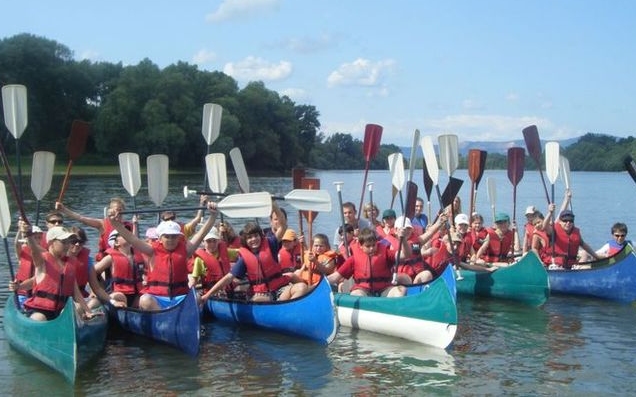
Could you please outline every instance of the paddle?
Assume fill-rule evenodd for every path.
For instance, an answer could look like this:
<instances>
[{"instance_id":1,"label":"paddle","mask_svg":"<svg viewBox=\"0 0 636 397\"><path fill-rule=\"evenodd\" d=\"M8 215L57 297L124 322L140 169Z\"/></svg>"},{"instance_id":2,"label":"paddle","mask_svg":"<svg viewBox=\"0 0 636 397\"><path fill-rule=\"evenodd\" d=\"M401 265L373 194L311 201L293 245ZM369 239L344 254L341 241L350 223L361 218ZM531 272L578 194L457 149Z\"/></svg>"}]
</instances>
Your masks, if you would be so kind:
<instances>
[{"instance_id":1,"label":"paddle","mask_svg":"<svg viewBox=\"0 0 636 397\"><path fill-rule=\"evenodd\" d=\"M417 192L418 188L416 184L411 181L407 181L407 196L406 205L404 209L402 220L401 228L405 227L407 219L412 219L415 214L415 205L417 198ZM392 284L395 285L397 284L397 270L399 265L402 247L404 243L405 238L403 235L400 240L395 263L392 269L393 274L392 279ZM419 130L418 132L418 141L419 139Z\"/></svg>"},{"instance_id":2,"label":"paddle","mask_svg":"<svg viewBox=\"0 0 636 397\"><path fill-rule=\"evenodd\" d=\"M493 223L494 223L495 218L496 196L496 182L494 178L488 177L487 180L487 195L491 206Z\"/></svg>"},{"instance_id":3,"label":"paddle","mask_svg":"<svg viewBox=\"0 0 636 397\"><path fill-rule=\"evenodd\" d=\"M151 200L157 207L161 207L168 194L169 186L169 159L167 155L161 154L155 154L147 157L146 162L148 186L148 193Z\"/></svg>"},{"instance_id":4,"label":"paddle","mask_svg":"<svg viewBox=\"0 0 636 397\"><path fill-rule=\"evenodd\" d=\"M623 163L625 168L629 174L632 178L635 183L636 181L636 163L630 155L627 155L624 159Z\"/></svg>"},{"instance_id":5,"label":"paddle","mask_svg":"<svg viewBox=\"0 0 636 397\"><path fill-rule=\"evenodd\" d=\"M433 185L433 183L429 173L426 165L424 161L423 166L423 182L427 198L427 209L429 222L431 219L431 196Z\"/></svg>"},{"instance_id":6,"label":"paddle","mask_svg":"<svg viewBox=\"0 0 636 397\"><path fill-rule=\"evenodd\" d=\"M374 211L375 206L374 208L373 193L373 188L374 182L368 182L367 185L368 190L369 194L369 200L371 211ZM374 222L370 222L372 227L374 227L376 226L372 223ZM371 214L371 220L374 220L373 216Z\"/></svg>"},{"instance_id":7,"label":"paddle","mask_svg":"<svg viewBox=\"0 0 636 397\"><path fill-rule=\"evenodd\" d=\"M331 203L331 198L328 192L324 190L295 189L284 196L277 196L271 195L269 199L280 200L284 200L297 209L304 211L330 212L332 208ZM209 192L189 190L186 185L184 188L184 197L187 197L191 194L218 196L230 196L226 194L217 194Z\"/></svg>"},{"instance_id":8,"label":"paddle","mask_svg":"<svg viewBox=\"0 0 636 397\"><path fill-rule=\"evenodd\" d=\"M419 147L420 139L420 132L417 128L414 133L409 161L409 172L408 181L412 181L417 158L417 151Z\"/></svg>"},{"instance_id":9,"label":"paddle","mask_svg":"<svg viewBox=\"0 0 636 397\"><path fill-rule=\"evenodd\" d=\"M19 193L12 175L11 169L2 144L2 140L0 138L0 156L4 167L7 174L8 181L11 186L13 195L18 207L22 220L28 224L29 222L26 216L24 209L23 202Z\"/></svg>"},{"instance_id":10,"label":"paddle","mask_svg":"<svg viewBox=\"0 0 636 397\"><path fill-rule=\"evenodd\" d=\"M14 84L2 86L2 97L3 103L5 124L16 140L16 157L18 176L18 192L22 200L22 182L20 154L19 139L25 130L28 123L27 90L24 85Z\"/></svg>"},{"instance_id":11,"label":"paddle","mask_svg":"<svg viewBox=\"0 0 636 397\"><path fill-rule=\"evenodd\" d=\"M441 166L446 172L448 174L449 180L457 168L459 160L458 149L458 139L457 135L451 134L447 134L438 136L439 156ZM450 222L454 225L455 211L454 206L451 204L451 218Z\"/></svg>"},{"instance_id":12,"label":"paddle","mask_svg":"<svg viewBox=\"0 0 636 397\"><path fill-rule=\"evenodd\" d=\"M37 225L39 221L40 205L42 199L47 193L50 190L51 186L55 160L55 154L47 151L37 151L33 153L33 158L31 176L31 188L33 193L36 198L36 215L35 224Z\"/></svg>"},{"instance_id":13,"label":"paddle","mask_svg":"<svg viewBox=\"0 0 636 397\"><path fill-rule=\"evenodd\" d=\"M342 185L345 183L338 181L333 183L336 186L339 204L340 211L341 225L341 229L342 231L341 236L345 249L345 257L348 258L349 256L349 251L346 232L346 225L343 211L342 210L343 201L342 196Z\"/></svg>"},{"instance_id":14,"label":"paddle","mask_svg":"<svg viewBox=\"0 0 636 397\"><path fill-rule=\"evenodd\" d=\"M212 153L205 156L206 168L206 172L208 176L209 187L212 194L210 195L220 195L224 194L227 188L227 175L225 154L220 153Z\"/></svg>"},{"instance_id":15,"label":"paddle","mask_svg":"<svg viewBox=\"0 0 636 397\"><path fill-rule=\"evenodd\" d=\"M525 150L520 147L513 147L508 149L507 156L507 164L508 178L513 186L513 214L512 218L516 225L516 198L517 186L523 177L525 164Z\"/></svg>"},{"instance_id":16,"label":"paddle","mask_svg":"<svg viewBox=\"0 0 636 397\"><path fill-rule=\"evenodd\" d=\"M363 152L365 156L365 168L361 195L357 220L359 221L362 210L363 201L369 168L371 160L376 156L379 150L383 128L381 126L374 124L367 124L365 127L365 134L363 144Z\"/></svg>"},{"instance_id":17,"label":"paddle","mask_svg":"<svg viewBox=\"0 0 636 397\"><path fill-rule=\"evenodd\" d=\"M541 167L541 144L539 136L537 127L534 125L530 125L522 130L522 131L528 152L535 162L535 163L540 174L546 197L549 205L550 199L548 195L547 187L545 181Z\"/></svg>"},{"instance_id":18,"label":"paddle","mask_svg":"<svg viewBox=\"0 0 636 397\"><path fill-rule=\"evenodd\" d=\"M236 176L238 180L239 186L242 193L249 193L250 189L250 185L249 180L243 158L241 152L239 148L235 147L236 148L231 149L229 153L233 166Z\"/></svg>"},{"instance_id":19,"label":"paddle","mask_svg":"<svg viewBox=\"0 0 636 397\"><path fill-rule=\"evenodd\" d=\"M71 131L67 143L67 152L69 156L69 159L65 175L57 202L62 202L70 177L73 162L83 154L85 150L88 137L90 130L90 124L80 120L74 120L72 124Z\"/></svg>"},{"instance_id":20,"label":"paddle","mask_svg":"<svg viewBox=\"0 0 636 397\"><path fill-rule=\"evenodd\" d=\"M547 177L550 182L551 186L551 203L554 203L555 195L555 183L558 176L559 170L559 146L558 142L547 142L545 147L546 155L546 173ZM555 253L554 249L555 235L554 229L551 234L552 258L554 263L554 257ZM554 225L554 211L551 216L552 220L552 224Z\"/></svg>"},{"instance_id":21,"label":"paddle","mask_svg":"<svg viewBox=\"0 0 636 397\"><path fill-rule=\"evenodd\" d=\"M267 217L270 215L272 206L270 193L265 192L250 193L230 195L217 203L217 210L226 216L234 218ZM123 211L119 214L146 213L156 213L164 211L166 209L136 209L138 210ZM169 208L173 211L183 211L204 210L208 208L202 205L198 207L181 207Z\"/></svg>"},{"instance_id":22,"label":"paddle","mask_svg":"<svg viewBox=\"0 0 636 397\"><path fill-rule=\"evenodd\" d=\"M475 211L475 207L478 185L483 175L485 168L485 164L487 155L486 151L475 149L470 149L468 156L468 173L471 180L471 184L470 205L469 209L471 216Z\"/></svg>"},{"instance_id":23,"label":"paddle","mask_svg":"<svg viewBox=\"0 0 636 397\"><path fill-rule=\"evenodd\" d=\"M402 189L404 186L405 181L404 168L403 157L401 153L393 153L388 156L388 160L389 168L391 176L392 185L399 194L400 199L401 211L403 214L404 210L404 205L402 193Z\"/></svg>"},{"instance_id":24,"label":"paddle","mask_svg":"<svg viewBox=\"0 0 636 397\"><path fill-rule=\"evenodd\" d=\"M136 205L135 198L141 186L140 166L139 157L137 153L125 152L118 155L119 164L122 183L125 189L130 194L133 203L132 208L135 209Z\"/></svg>"},{"instance_id":25,"label":"paddle","mask_svg":"<svg viewBox=\"0 0 636 397\"><path fill-rule=\"evenodd\" d=\"M563 178L566 190L570 191L570 168L569 161L566 157L561 155L560 158L560 174ZM571 199L569 202L570 210L573 210Z\"/></svg>"},{"instance_id":26,"label":"paddle","mask_svg":"<svg viewBox=\"0 0 636 397\"><path fill-rule=\"evenodd\" d=\"M3 238L6 256L9 267L11 281L15 281L15 274L10 253L8 239L11 222L11 216L9 208L5 184L4 181L0 180L0 236ZM16 305L19 305L17 291L14 291L14 296Z\"/></svg>"},{"instance_id":27,"label":"paddle","mask_svg":"<svg viewBox=\"0 0 636 397\"><path fill-rule=\"evenodd\" d=\"M308 225L308 231L309 237L308 241L312 241L313 237L313 223L315 219L318 215L318 212L314 211L301 211L302 215L306 218ZM320 190L320 179L316 178L302 178L301 185L303 189L312 190ZM328 194L325 190L324 192ZM330 203L330 197L329 200Z\"/></svg>"},{"instance_id":28,"label":"paddle","mask_svg":"<svg viewBox=\"0 0 636 397\"><path fill-rule=\"evenodd\" d=\"M302 180L305 175L305 169L296 167L292 169L292 185L293 189L298 189L302 188ZM302 211L298 211L299 231L301 235L304 234L303 221L303 215ZM301 252L303 248L304 248L301 244Z\"/></svg>"},{"instance_id":29,"label":"paddle","mask_svg":"<svg viewBox=\"0 0 636 397\"><path fill-rule=\"evenodd\" d=\"M203 108L202 125L202 134L207 145L207 150L206 155L210 154L212 144L216 141L220 134L220 128L223 109L220 105L211 103L206 103ZM203 187L207 186L207 173L205 173Z\"/></svg>"}]
</instances>

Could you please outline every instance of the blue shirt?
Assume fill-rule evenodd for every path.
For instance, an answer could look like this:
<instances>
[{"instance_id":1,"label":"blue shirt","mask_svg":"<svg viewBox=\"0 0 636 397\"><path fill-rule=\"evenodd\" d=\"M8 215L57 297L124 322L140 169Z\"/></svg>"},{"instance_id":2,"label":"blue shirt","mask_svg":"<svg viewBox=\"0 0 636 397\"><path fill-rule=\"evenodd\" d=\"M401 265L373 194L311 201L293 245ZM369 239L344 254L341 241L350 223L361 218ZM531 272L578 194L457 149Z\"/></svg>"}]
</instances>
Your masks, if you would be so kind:
<instances>
[{"instance_id":1,"label":"blue shirt","mask_svg":"<svg viewBox=\"0 0 636 397\"><path fill-rule=\"evenodd\" d=\"M422 213L422 214L414 216L411 220L412 225L415 226L419 226L424 230L425 230L428 224L428 219L426 215Z\"/></svg>"}]
</instances>

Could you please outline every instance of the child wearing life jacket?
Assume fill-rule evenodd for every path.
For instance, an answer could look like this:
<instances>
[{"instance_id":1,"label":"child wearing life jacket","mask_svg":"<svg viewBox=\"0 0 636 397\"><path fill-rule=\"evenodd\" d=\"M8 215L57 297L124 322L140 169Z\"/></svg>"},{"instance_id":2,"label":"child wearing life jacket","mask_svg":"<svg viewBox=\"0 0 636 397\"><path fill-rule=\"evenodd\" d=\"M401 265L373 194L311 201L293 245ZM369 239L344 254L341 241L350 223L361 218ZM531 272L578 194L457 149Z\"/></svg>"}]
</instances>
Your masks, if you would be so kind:
<instances>
[{"instance_id":1,"label":"child wearing life jacket","mask_svg":"<svg viewBox=\"0 0 636 397\"><path fill-rule=\"evenodd\" d=\"M328 238L325 234L315 234L313 238L312 246L311 250L306 253L302 268L296 271L296 275L301 278L304 282L310 286L318 283L320 279L321 275L328 275L334 272L338 262L340 262L342 257L336 252L330 249Z\"/></svg>"},{"instance_id":2,"label":"child wearing life jacket","mask_svg":"<svg viewBox=\"0 0 636 397\"><path fill-rule=\"evenodd\" d=\"M596 253L600 257L609 257L614 255L623 249L630 242L627 238L628 228L626 224L621 222L617 222L611 226L611 232L612 238L607 241Z\"/></svg>"},{"instance_id":3,"label":"child wearing life jacket","mask_svg":"<svg viewBox=\"0 0 636 397\"><path fill-rule=\"evenodd\" d=\"M301 251L301 245L295 231L289 228L284 231L281 242L281 247L278 252L278 261L281 267L282 273L292 273L301 268L302 264Z\"/></svg>"},{"instance_id":4,"label":"child wearing life jacket","mask_svg":"<svg viewBox=\"0 0 636 397\"><path fill-rule=\"evenodd\" d=\"M189 277L189 286L193 287L200 283L203 293L207 292L213 285L229 272L231 266L226 243L222 240L217 228L213 227L204 238L204 246L197 249L188 262ZM218 294L224 297L231 296L234 289L232 285L229 285Z\"/></svg>"}]
</instances>

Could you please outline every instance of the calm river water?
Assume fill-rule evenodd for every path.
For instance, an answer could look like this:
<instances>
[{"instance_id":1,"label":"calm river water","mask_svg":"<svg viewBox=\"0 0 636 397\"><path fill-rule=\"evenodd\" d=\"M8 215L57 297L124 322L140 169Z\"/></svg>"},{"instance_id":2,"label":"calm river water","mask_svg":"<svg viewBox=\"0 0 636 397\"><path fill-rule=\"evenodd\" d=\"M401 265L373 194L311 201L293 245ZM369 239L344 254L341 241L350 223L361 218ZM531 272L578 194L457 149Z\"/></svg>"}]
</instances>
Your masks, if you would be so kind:
<instances>
[{"instance_id":1,"label":"calm river water","mask_svg":"<svg viewBox=\"0 0 636 397\"><path fill-rule=\"evenodd\" d=\"M192 359L171 348L129 335L112 335L102 357L81 371L75 386L68 385L60 376L11 349L0 330L0 388L5 395L125 395L338 395L370 396L375 395L630 395L636 392L634 373L636 342L636 307L592 299L552 296L544 306L535 308L502 301L461 297L458 301L459 325L454 345L446 351L388 337L341 328L334 342L325 348L303 340L247 328L236 328L208 322L199 357ZM611 224L619 220L636 226L636 186L626 173L573 173L573 208L584 238L595 248L607 241ZM102 217L104 206L111 196L123 196L132 204L118 177L73 177L65 198L66 205L87 215ZM332 193L334 212L319 214L313 226L313 233L324 232L331 237L340 220L334 181L344 181L343 200L359 203L363 172L316 172L324 189ZM491 176L496 182L496 211L513 212L512 187L504 171L486 171L478 190L476 207L490 221L491 203L486 194L486 179ZM527 171L517 190L516 217L521 225L525 206L532 205L545 210L547 200L537 172ZM181 194L184 184L200 190L203 183L203 175L171 176L171 189L164 206L196 206L196 198L184 200ZM390 178L387 172L371 172L368 180L374 182L374 201L384 210L391 201ZM253 178L250 182L252 191L266 190L273 194L284 195L292 189L290 178ZM469 201L470 183L465 170L458 170L454 176L466 180L460 194L466 209ZM59 192L61 181L57 176L52 189L41 204L44 214ZM152 208L144 181L136 199L136 208ZM3 248L0 252L0 280L8 281L7 257ZM35 203L26 179L24 189L28 214L34 214ZM291 227L298 228L297 212L287 207ZM559 180L556 184L557 204L563 196L563 183ZM443 191L448 177L441 173L439 182ZM8 291L2 287L0 295L3 307ZM153 215L143 218L146 227L156 219ZM235 181L231 179L228 192L238 191ZM415 181L421 186L421 170L416 170ZM88 230L94 250L95 232ZM433 195L433 212L439 207ZM182 213L180 219L186 219L192 214ZM239 228L243 220L234 220Z\"/></svg>"}]
</instances>

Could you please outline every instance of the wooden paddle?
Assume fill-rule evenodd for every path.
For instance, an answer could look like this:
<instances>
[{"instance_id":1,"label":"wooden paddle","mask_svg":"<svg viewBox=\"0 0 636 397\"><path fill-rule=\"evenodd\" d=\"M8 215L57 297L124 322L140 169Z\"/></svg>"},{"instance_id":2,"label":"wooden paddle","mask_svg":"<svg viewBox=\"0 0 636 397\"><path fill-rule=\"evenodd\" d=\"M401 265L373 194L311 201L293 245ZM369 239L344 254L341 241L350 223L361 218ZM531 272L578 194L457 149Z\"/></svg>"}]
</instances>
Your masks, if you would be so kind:
<instances>
[{"instance_id":1,"label":"wooden paddle","mask_svg":"<svg viewBox=\"0 0 636 397\"><path fill-rule=\"evenodd\" d=\"M16 157L18 176L18 193L22 201L22 179L19 140L25 129L28 123L27 88L23 85L13 84L2 86L2 97L3 103L5 124L16 140Z\"/></svg>"},{"instance_id":2,"label":"wooden paddle","mask_svg":"<svg viewBox=\"0 0 636 397\"><path fill-rule=\"evenodd\" d=\"M244 162L241 152L239 148L235 147L236 148L231 149L229 153L233 166L236 176L238 180L239 186L242 193L250 193L250 184L248 176Z\"/></svg>"},{"instance_id":3,"label":"wooden paddle","mask_svg":"<svg viewBox=\"0 0 636 397\"><path fill-rule=\"evenodd\" d=\"M210 154L212 145L220 135L220 128L223 109L220 105L211 103L206 103L203 108L202 123L202 134L207 145L207 150L206 155ZM207 171L204 175L204 184L203 182L204 189L207 185Z\"/></svg>"},{"instance_id":4,"label":"wooden paddle","mask_svg":"<svg viewBox=\"0 0 636 397\"><path fill-rule=\"evenodd\" d=\"M541 167L541 144L538 131L536 125L530 125L522 130L522 131L528 152L535 162L535 163L540 174L546 197L549 205L550 202L550 197L548 196L548 192L546 184Z\"/></svg>"},{"instance_id":5,"label":"wooden paddle","mask_svg":"<svg viewBox=\"0 0 636 397\"><path fill-rule=\"evenodd\" d=\"M487 194L491 207L493 224L495 222L495 218L496 198L496 182L494 178L488 177L487 180Z\"/></svg>"},{"instance_id":6,"label":"wooden paddle","mask_svg":"<svg viewBox=\"0 0 636 397\"><path fill-rule=\"evenodd\" d=\"M393 153L388 156L389 169L391 176L392 186L399 195L402 214L404 211L404 205L402 193L402 188L404 187L405 179L404 170L403 155L400 153Z\"/></svg>"},{"instance_id":7,"label":"wooden paddle","mask_svg":"<svg viewBox=\"0 0 636 397\"><path fill-rule=\"evenodd\" d=\"M478 186L484 172L487 153L486 151L475 149L470 149L468 156L468 173L471 181L470 205L469 210L470 216L475 212L476 200Z\"/></svg>"},{"instance_id":8,"label":"wooden paddle","mask_svg":"<svg viewBox=\"0 0 636 397\"><path fill-rule=\"evenodd\" d=\"M33 158L31 176L31 188L33 193L36 198L36 213L35 224L37 225L39 222L40 204L43 197L47 194L51 187L53 173L55 160L55 154L47 151L37 151L33 153Z\"/></svg>"},{"instance_id":9,"label":"wooden paddle","mask_svg":"<svg viewBox=\"0 0 636 397\"><path fill-rule=\"evenodd\" d=\"M293 189L298 189L302 188L302 183L306 173L304 168L294 167L292 170L292 185ZM304 216L302 211L298 211L299 231L300 235L304 235L303 218ZM300 246L301 254L302 261L304 262L304 252L305 240ZM310 250L312 245L311 240L307 240L307 244ZM311 274L311 269L309 269L309 270Z\"/></svg>"},{"instance_id":10,"label":"wooden paddle","mask_svg":"<svg viewBox=\"0 0 636 397\"><path fill-rule=\"evenodd\" d=\"M346 233L346 225L344 215L342 208L343 203L342 194L342 187L345 183L338 181L333 183L336 186L339 204L339 209L341 221L341 227L342 231L341 235L345 249L345 257L348 258L349 256L349 251Z\"/></svg>"},{"instance_id":11,"label":"wooden paddle","mask_svg":"<svg viewBox=\"0 0 636 397\"><path fill-rule=\"evenodd\" d=\"M318 211L310 211L304 210L306 211L301 211L302 215L306 218L308 226L308 233L309 237L308 241L312 241L313 237L313 223L315 219L318 215ZM304 177L301 181L301 188L309 190L320 190L320 179L316 178L308 178Z\"/></svg>"},{"instance_id":12,"label":"wooden paddle","mask_svg":"<svg viewBox=\"0 0 636 397\"><path fill-rule=\"evenodd\" d=\"M555 187L554 187L559 171L559 146L558 142L547 142L545 147L546 155L546 173L547 177L550 182L551 186L551 203L554 203L555 195ZM554 229L551 235L552 255L553 262L554 262L555 250L554 252L555 234ZM552 218L552 225L554 225L555 215L553 211L551 218Z\"/></svg>"},{"instance_id":13,"label":"wooden paddle","mask_svg":"<svg viewBox=\"0 0 636 397\"><path fill-rule=\"evenodd\" d=\"M11 224L11 216L4 181L0 180L0 236L3 238L5 251L7 258L7 262L9 266L10 276L11 281L15 281L15 274L12 262L8 240L9 232ZM17 293L17 289L14 293L15 305L19 304Z\"/></svg>"},{"instance_id":14,"label":"wooden paddle","mask_svg":"<svg viewBox=\"0 0 636 397\"><path fill-rule=\"evenodd\" d=\"M72 124L71 131L67 143L67 151L69 159L65 175L57 202L62 202L66 189L67 189L73 162L83 154L85 150L88 137L90 133L90 124L80 120L74 120Z\"/></svg>"},{"instance_id":15,"label":"wooden paddle","mask_svg":"<svg viewBox=\"0 0 636 397\"><path fill-rule=\"evenodd\" d=\"M270 215L272 209L271 198L270 194L266 192L256 192L250 193L230 195L217 203L217 210L226 216L234 218L267 217ZM162 212L167 209L139 209L135 210L125 211L120 212L121 214L144 213L157 213ZM168 208L172 211L183 211L204 210L208 208L202 205L198 207L180 207Z\"/></svg>"},{"instance_id":16,"label":"wooden paddle","mask_svg":"<svg viewBox=\"0 0 636 397\"><path fill-rule=\"evenodd\" d=\"M523 177L525 164L525 150L520 147L513 147L508 149L507 154L507 170L508 178L513 186L513 211L512 218L516 225L516 207L517 199L516 201L517 186Z\"/></svg>"},{"instance_id":17,"label":"wooden paddle","mask_svg":"<svg viewBox=\"0 0 636 397\"><path fill-rule=\"evenodd\" d=\"M363 144L363 152L365 156L365 168L360 201L358 208L357 220L359 221L361 215L364 196L370 163L372 159L376 156L379 150L383 128L381 126L374 124L367 124L365 128L365 134Z\"/></svg>"},{"instance_id":18,"label":"wooden paddle","mask_svg":"<svg viewBox=\"0 0 636 397\"><path fill-rule=\"evenodd\" d=\"M565 156L561 155L560 158L560 174L562 177L567 191L570 191L570 168L569 161ZM571 199L570 198L569 203L570 210L573 210Z\"/></svg>"}]
</instances>

